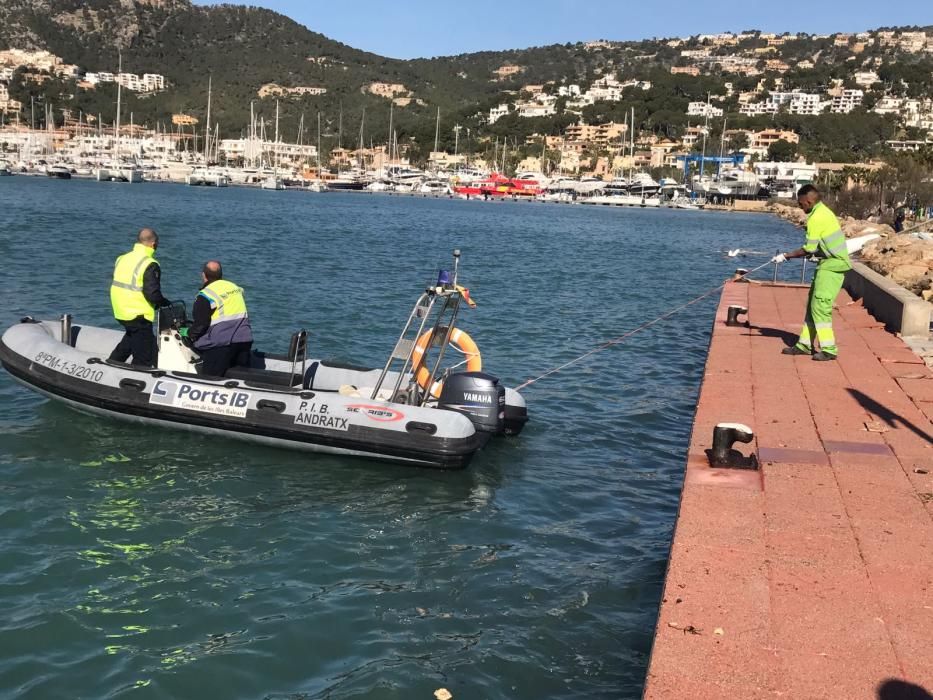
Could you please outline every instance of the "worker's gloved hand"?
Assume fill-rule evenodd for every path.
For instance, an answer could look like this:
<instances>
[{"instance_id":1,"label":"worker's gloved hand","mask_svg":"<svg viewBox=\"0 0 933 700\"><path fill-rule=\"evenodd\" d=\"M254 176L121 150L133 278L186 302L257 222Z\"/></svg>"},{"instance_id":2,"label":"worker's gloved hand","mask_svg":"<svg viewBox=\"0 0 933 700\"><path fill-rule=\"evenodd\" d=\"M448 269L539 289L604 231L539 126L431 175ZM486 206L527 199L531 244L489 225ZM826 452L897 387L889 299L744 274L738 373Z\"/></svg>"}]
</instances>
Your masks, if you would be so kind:
<instances>
[{"instance_id":1,"label":"worker's gloved hand","mask_svg":"<svg viewBox=\"0 0 933 700\"><path fill-rule=\"evenodd\" d=\"M189 327L187 326L181 326L178 330L180 336L184 338L188 338L188 333Z\"/></svg>"},{"instance_id":2,"label":"worker's gloved hand","mask_svg":"<svg viewBox=\"0 0 933 700\"><path fill-rule=\"evenodd\" d=\"M781 263L786 262L787 258L783 252L774 256L771 260L771 262L777 264Z\"/></svg>"}]
</instances>

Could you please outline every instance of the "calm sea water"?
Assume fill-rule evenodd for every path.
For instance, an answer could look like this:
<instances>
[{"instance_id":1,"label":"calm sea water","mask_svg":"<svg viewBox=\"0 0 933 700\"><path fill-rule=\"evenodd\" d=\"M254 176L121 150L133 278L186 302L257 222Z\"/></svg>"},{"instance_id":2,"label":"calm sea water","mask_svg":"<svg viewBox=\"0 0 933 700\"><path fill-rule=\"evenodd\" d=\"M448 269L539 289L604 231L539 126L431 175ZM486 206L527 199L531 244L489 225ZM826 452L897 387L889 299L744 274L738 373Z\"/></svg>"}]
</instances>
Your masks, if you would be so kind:
<instances>
[{"instance_id":1,"label":"calm sea water","mask_svg":"<svg viewBox=\"0 0 933 700\"><path fill-rule=\"evenodd\" d=\"M633 698L641 693L681 483L686 448L717 294L671 320L524 390L532 420L519 439L492 442L466 471L447 473L282 451L93 419L49 402L0 375L0 696L36 698L425 698L444 686L457 698ZM107 292L113 261L143 224L159 230L164 291L172 298L193 300L203 260L219 257L229 278L245 287L258 346L284 352L291 331L305 326L315 355L381 366L422 286L457 246L463 251L461 276L479 304L461 320L481 347L485 366L512 386L581 354L721 282L736 266L723 249L786 250L800 241L799 231L770 217L678 211L613 210L579 206L428 200L362 195L201 189L170 185L125 185L15 177L0 179L0 323L4 328L27 314L48 318L70 311L77 322L112 326Z\"/></svg>"}]
</instances>

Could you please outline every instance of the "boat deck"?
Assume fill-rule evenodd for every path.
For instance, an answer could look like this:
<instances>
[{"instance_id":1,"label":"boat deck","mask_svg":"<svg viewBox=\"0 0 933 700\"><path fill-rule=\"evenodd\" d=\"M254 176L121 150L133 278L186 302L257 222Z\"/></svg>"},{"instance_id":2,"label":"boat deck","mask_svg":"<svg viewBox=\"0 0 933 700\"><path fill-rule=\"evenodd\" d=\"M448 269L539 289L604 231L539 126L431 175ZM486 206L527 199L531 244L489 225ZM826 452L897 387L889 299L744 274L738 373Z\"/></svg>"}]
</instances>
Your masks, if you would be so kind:
<instances>
[{"instance_id":1,"label":"boat deck","mask_svg":"<svg viewBox=\"0 0 933 700\"><path fill-rule=\"evenodd\" d=\"M931 698L933 679L933 373L900 339L889 333L843 291L834 318L841 355L836 363L780 355L781 348L798 332L808 290L803 287L729 283L721 296L691 440L680 507L644 696L652 700L671 698ZM744 423L755 429L755 443L734 445L746 455L757 449L761 471L710 469L703 450L711 445L713 426L726 421ZM748 307L750 327L727 327L724 322L730 303Z\"/></svg>"}]
</instances>

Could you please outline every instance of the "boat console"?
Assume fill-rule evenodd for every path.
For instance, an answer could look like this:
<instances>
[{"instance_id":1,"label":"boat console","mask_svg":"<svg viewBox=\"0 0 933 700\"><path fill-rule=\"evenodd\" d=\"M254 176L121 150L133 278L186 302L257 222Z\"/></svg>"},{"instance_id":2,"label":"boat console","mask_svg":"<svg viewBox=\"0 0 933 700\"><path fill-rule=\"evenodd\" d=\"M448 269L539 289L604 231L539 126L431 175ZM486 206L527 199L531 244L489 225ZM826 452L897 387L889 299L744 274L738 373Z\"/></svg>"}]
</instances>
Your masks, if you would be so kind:
<instances>
[{"instance_id":1,"label":"boat console","mask_svg":"<svg viewBox=\"0 0 933 700\"><path fill-rule=\"evenodd\" d=\"M186 337L187 329L189 323L184 302L176 301L158 310L158 330L157 369L176 372L197 373L200 365L200 357Z\"/></svg>"}]
</instances>

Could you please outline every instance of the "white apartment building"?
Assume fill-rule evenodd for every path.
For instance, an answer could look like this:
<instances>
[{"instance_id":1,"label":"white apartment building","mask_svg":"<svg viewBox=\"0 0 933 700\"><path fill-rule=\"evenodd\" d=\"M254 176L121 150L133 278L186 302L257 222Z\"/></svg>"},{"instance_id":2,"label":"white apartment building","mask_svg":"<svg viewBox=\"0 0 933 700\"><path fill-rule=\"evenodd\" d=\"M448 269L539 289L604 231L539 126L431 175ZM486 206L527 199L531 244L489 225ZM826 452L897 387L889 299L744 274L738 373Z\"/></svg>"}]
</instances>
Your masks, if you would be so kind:
<instances>
[{"instance_id":1,"label":"white apartment building","mask_svg":"<svg viewBox=\"0 0 933 700\"><path fill-rule=\"evenodd\" d=\"M163 75L159 74L144 74L142 80L145 91L159 91L165 89L165 79Z\"/></svg>"},{"instance_id":2,"label":"white apartment building","mask_svg":"<svg viewBox=\"0 0 933 700\"><path fill-rule=\"evenodd\" d=\"M863 91L859 89L845 89L838 95L833 97L830 108L833 113L849 113L857 107L861 105L864 95Z\"/></svg>"},{"instance_id":3,"label":"white apartment building","mask_svg":"<svg viewBox=\"0 0 933 700\"><path fill-rule=\"evenodd\" d=\"M853 74L853 79L856 84L866 88L870 87L875 83L879 81L879 75L874 71L858 71Z\"/></svg>"},{"instance_id":4,"label":"white apartment building","mask_svg":"<svg viewBox=\"0 0 933 700\"><path fill-rule=\"evenodd\" d=\"M688 116L707 117L719 117L723 116L724 112L723 108L716 107L702 101L689 102L686 113Z\"/></svg>"},{"instance_id":5,"label":"white apartment building","mask_svg":"<svg viewBox=\"0 0 933 700\"><path fill-rule=\"evenodd\" d=\"M878 101L872 111L879 114L900 114L906 99L889 96L885 96Z\"/></svg>"},{"instance_id":6,"label":"white apartment building","mask_svg":"<svg viewBox=\"0 0 933 700\"><path fill-rule=\"evenodd\" d=\"M489 112L488 123L492 124L502 117L507 115L509 112L509 105L504 103L490 109Z\"/></svg>"},{"instance_id":7,"label":"white apartment building","mask_svg":"<svg viewBox=\"0 0 933 700\"><path fill-rule=\"evenodd\" d=\"M902 32L898 38L897 44L899 48L905 51L913 53L921 52L925 49L928 40L925 32L920 31L918 32Z\"/></svg>"},{"instance_id":8,"label":"white apartment building","mask_svg":"<svg viewBox=\"0 0 933 700\"><path fill-rule=\"evenodd\" d=\"M93 85L106 82L115 82L115 75L110 72L87 72L84 77L85 81Z\"/></svg>"},{"instance_id":9,"label":"white apartment building","mask_svg":"<svg viewBox=\"0 0 933 700\"><path fill-rule=\"evenodd\" d=\"M558 95L568 97L578 97L581 93L581 89L579 85L575 84L570 84L572 85L560 86L558 88Z\"/></svg>"},{"instance_id":10,"label":"white apartment building","mask_svg":"<svg viewBox=\"0 0 933 700\"><path fill-rule=\"evenodd\" d=\"M129 73L114 74L110 72L87 72L83 79L88 83L95 85L102 83L116 82L123 87L136 92L152 92L166 89L164 76L157 74L145 74L141 76Z\"/></svg>"},{"instance_id":11,"label":"white apartment building","mask_svg":"<svg viewBox=\"0 0 933 700\"><path fill-rule=\"evenodd\" d=\"M789 92L771 92L766 101L741 105L740 114L751 116L758 116L772 114L776 114L782 106L786 106L788 113L802 115L817 115L822 113L827 105L818 94L802 92L796 90Z\"/></svg>"},{"instance_id":12,"label":"white apartment building","mask_svg":"<svg viewBox=\"0 0 933 700\"><path fill-rule=\"evenodd\" d=\"M542 104L535 102L517 104L519 117L538 117L549 116L555 114L556 110L553 103L547 104Z\"/></svg>"},{"instance_id":13,"label":"white apartment building","mask_svg":"<svg viewBox=\"0 0 933 700\"><path fill-rule=\"evenodd\" d=\"M0 112L14 111L18 111L22 106L21 102L10 98L9 95L7 86L0 82Z\"/></svg>"}]
</instances>

